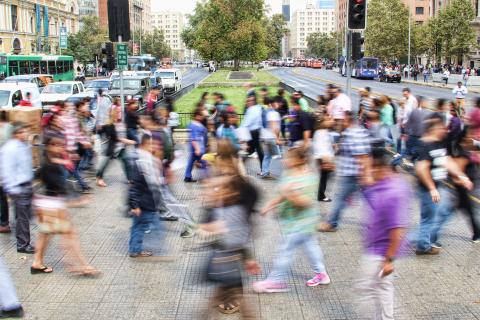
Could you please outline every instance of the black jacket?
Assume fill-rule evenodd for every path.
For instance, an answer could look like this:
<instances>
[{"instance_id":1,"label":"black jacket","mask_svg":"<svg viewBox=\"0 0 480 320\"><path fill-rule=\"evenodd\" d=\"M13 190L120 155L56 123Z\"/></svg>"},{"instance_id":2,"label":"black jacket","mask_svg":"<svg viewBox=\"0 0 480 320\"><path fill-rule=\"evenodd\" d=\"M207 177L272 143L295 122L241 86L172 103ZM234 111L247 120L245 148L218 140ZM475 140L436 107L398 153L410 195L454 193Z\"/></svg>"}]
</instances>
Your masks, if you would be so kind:
<instances>
[{"instance_id":1,"label":"black jacket","mask_svg":"<svg viewBox=\"0 0 480 320\"><path fill-rule=\"evenodd\" d=\"M156 206L155 202L154 197L143 174L135 162L131 169L132 171L132 183L129 190L129 200L130 208L133 209L139 208L143 211L150 212L156 212Z\"/></svg>"}]
</instances>

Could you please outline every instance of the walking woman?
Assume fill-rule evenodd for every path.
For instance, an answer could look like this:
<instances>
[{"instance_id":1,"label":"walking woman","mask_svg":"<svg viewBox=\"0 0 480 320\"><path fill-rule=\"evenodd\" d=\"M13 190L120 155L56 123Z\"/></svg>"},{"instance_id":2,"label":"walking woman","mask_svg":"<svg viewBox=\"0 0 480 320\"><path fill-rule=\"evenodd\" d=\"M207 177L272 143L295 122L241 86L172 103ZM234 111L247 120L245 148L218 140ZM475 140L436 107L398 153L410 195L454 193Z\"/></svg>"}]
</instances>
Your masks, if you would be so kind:
<instances>
[{"instance_id":1,"label":"walking woman","mask_svg":"<svg viewBox=\"0 0 480 320\"><path fill-rule=\"evenodd\" d=\"M58 137L52 137L46 142L45 151L45 158L41 168L40 175L45 191L44 195L39 195L35 197L34 206L38 221L39 232L36 247L34 258L31 268L31 274L47 274L53 272L52 268L45 265L43 260L51 235L56 234L61 234L63 238L65 251L68 256L72 259L70 267L70 272L77 275L88 276L96 276L101 272L89 265L81 250L78 236L67 211L67 206L79 206L85 204L84 198L67 201L66 196L66 191L65 166L71 160L65 160L64 156L65 152L65 141Z\"/></svg>"},{"instance_id":2,"label":"walking woman","mask_svg":"<svg viewBox=\"0 0 480 320\"><path fill-rule=\"evenodd\" d=\"M137 143L133 140L126 139L126 126L118 116L119 111L116 107L110 110L110 117L108 122L97 131L98 134L104 134L108 140L107 147L105 151L104 157L100 163L96 176L97 180L96 184L100 187L108 187L103 178L105 171L112 159L120 158L123 164L123 168L128 181L131 182L130 171L130 166L126 149L128 145L134 145Z\"/></svg>"},{"instance_id":3,"label":"walking woman","mask_svg":"<svg viewBox=\"0 0 480 320\"><path fill-rule=\"evenodd\" d=\"M0 233L10 233L11 231L9 224L9 210L7 196L5 191L4 191L0 181ZM0 149L4 143L8 141L12 132L12 127L7 120L7 111L0 111Z\"/></svg>"},{"instance_id":4,"label":"walking woman","mask_svg":"<svg viewBox=\"0 0 480 320\"><path fill-rule=\"evenodd\" d=\"M332 200L325 195L328 179L335 166L334 163L334 156L333 137L330 131L333 128L334 122L330 117L323 117L318 124L318 128L315 132L313 138L313 153L314 157L317 161L320 173L320 181L317 196L317 201L328 202Z\"/></svg>"}]
</instances>

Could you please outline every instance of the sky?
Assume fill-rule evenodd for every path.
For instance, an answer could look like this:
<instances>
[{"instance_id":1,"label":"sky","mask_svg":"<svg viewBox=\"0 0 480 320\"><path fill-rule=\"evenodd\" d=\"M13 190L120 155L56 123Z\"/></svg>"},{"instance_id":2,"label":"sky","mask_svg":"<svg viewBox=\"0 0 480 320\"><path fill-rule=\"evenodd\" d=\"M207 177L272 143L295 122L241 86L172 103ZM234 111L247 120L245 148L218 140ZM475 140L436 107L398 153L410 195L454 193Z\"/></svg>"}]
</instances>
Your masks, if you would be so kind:
<instances>
[{"instance_id":1,"label":"sky","mask_svg":"<svg viewBox=\"0 0 480 320\"><path fill-rule=\"evenodd\" d=\"M152 11L179 11L185 13L192 13L195 7L197 0L177 0L173 1L159 0L152 0ZM267 5L271 7L271 14L281 13L282 0L265 0ZM290 0L291 10L292 15L294 11L305 7L308 0Z\"/></svg>"}]
</instances>

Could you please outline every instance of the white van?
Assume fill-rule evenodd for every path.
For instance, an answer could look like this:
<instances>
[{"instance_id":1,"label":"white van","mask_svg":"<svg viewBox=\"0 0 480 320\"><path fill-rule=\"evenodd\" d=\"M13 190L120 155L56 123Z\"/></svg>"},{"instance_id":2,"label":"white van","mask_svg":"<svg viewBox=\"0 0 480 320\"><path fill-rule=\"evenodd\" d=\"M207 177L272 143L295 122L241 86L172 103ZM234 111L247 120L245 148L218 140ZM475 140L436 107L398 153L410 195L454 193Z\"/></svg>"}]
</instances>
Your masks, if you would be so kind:
<instances>
[{"instance_id":1,"label":"white van","mask_svg":"<svg viewBox=\"0 0 480 320\"><path fill-rule=\"evenodd\" d=\"M161 84L163 88L165 93L172 94L178 91L182 88L182 77L180 69L170 68L172 69L157 69L154 76L161 79Z\"/></svg>"},{"instance_id":2,"label":"white van","mask_svg":"<svg viewBox=\"0 0 480 320\"><path fill-rule=\"evenodd\" d=\"M31 95L30 99L32 106L37 107L41 107L40 93L37 84L33 83L26 83L0 83L0 109L8 109L13 108L18 106L21 100L26 99L28 91Z\"/></svg>"}]
</instances>

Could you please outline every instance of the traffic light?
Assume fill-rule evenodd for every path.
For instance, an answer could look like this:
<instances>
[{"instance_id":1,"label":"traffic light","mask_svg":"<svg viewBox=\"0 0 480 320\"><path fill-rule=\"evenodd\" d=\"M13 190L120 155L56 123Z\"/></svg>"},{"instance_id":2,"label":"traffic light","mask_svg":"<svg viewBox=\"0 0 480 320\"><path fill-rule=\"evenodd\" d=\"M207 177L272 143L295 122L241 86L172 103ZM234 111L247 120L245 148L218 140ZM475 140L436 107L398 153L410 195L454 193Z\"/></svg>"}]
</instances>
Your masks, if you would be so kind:
<instances>
[{"instance_id":1,"label":"traffic light","mask_svg":"<svg viewBox=\"0 0 480 320\"><path fill-rule=\"evenodd\" d=\"M355 61L360 59L363 58L364 54L364 36L360 33L352 33L352 60Z\"/></svg>"},{"instance_id":2,"label":"traffic light","mask_svg":"<svg viewBox=\"0 0 480 320\"><path fill-rule=\"evenodd\" d=\"M114 55L113 48L113 44L112 42L108 42L106 43L105 44L105 54L108 56L112 56Z\"/></svg>"},{"instance_id":3,"label":"traffic light","mask_svg":"<svg viewBox=\"0 0 480 320\"><path fill-rule=\"evenodd\" d=\"M107 59L107 69L110 70L110 71L115 69L115 58L112 56L108 56Z\"/></svg>"},{"instance_id":4,"label":"traffic light","mask_svg":"<svg viewBox=\"0 0 480 320\"><path fill-rule=\"evenodd\" d=\"M130 33L129 0L108 0L108 14L109 36L110 41L114 42L118 42L119 35L122 37L122 42L128 42L130 39Z\"/></svg>"},{"instance_id":5,"label":"traffic light","mask_svg":"<svg viewBox=\"0 0 480 320\"><path fill-rule=\"evenodd\" d=\"M366 4L367 6L366 0L349 0L348 9L348 28L350 29L361 30L365 29L366 25Z\"/></svg>"}]
</instances>

